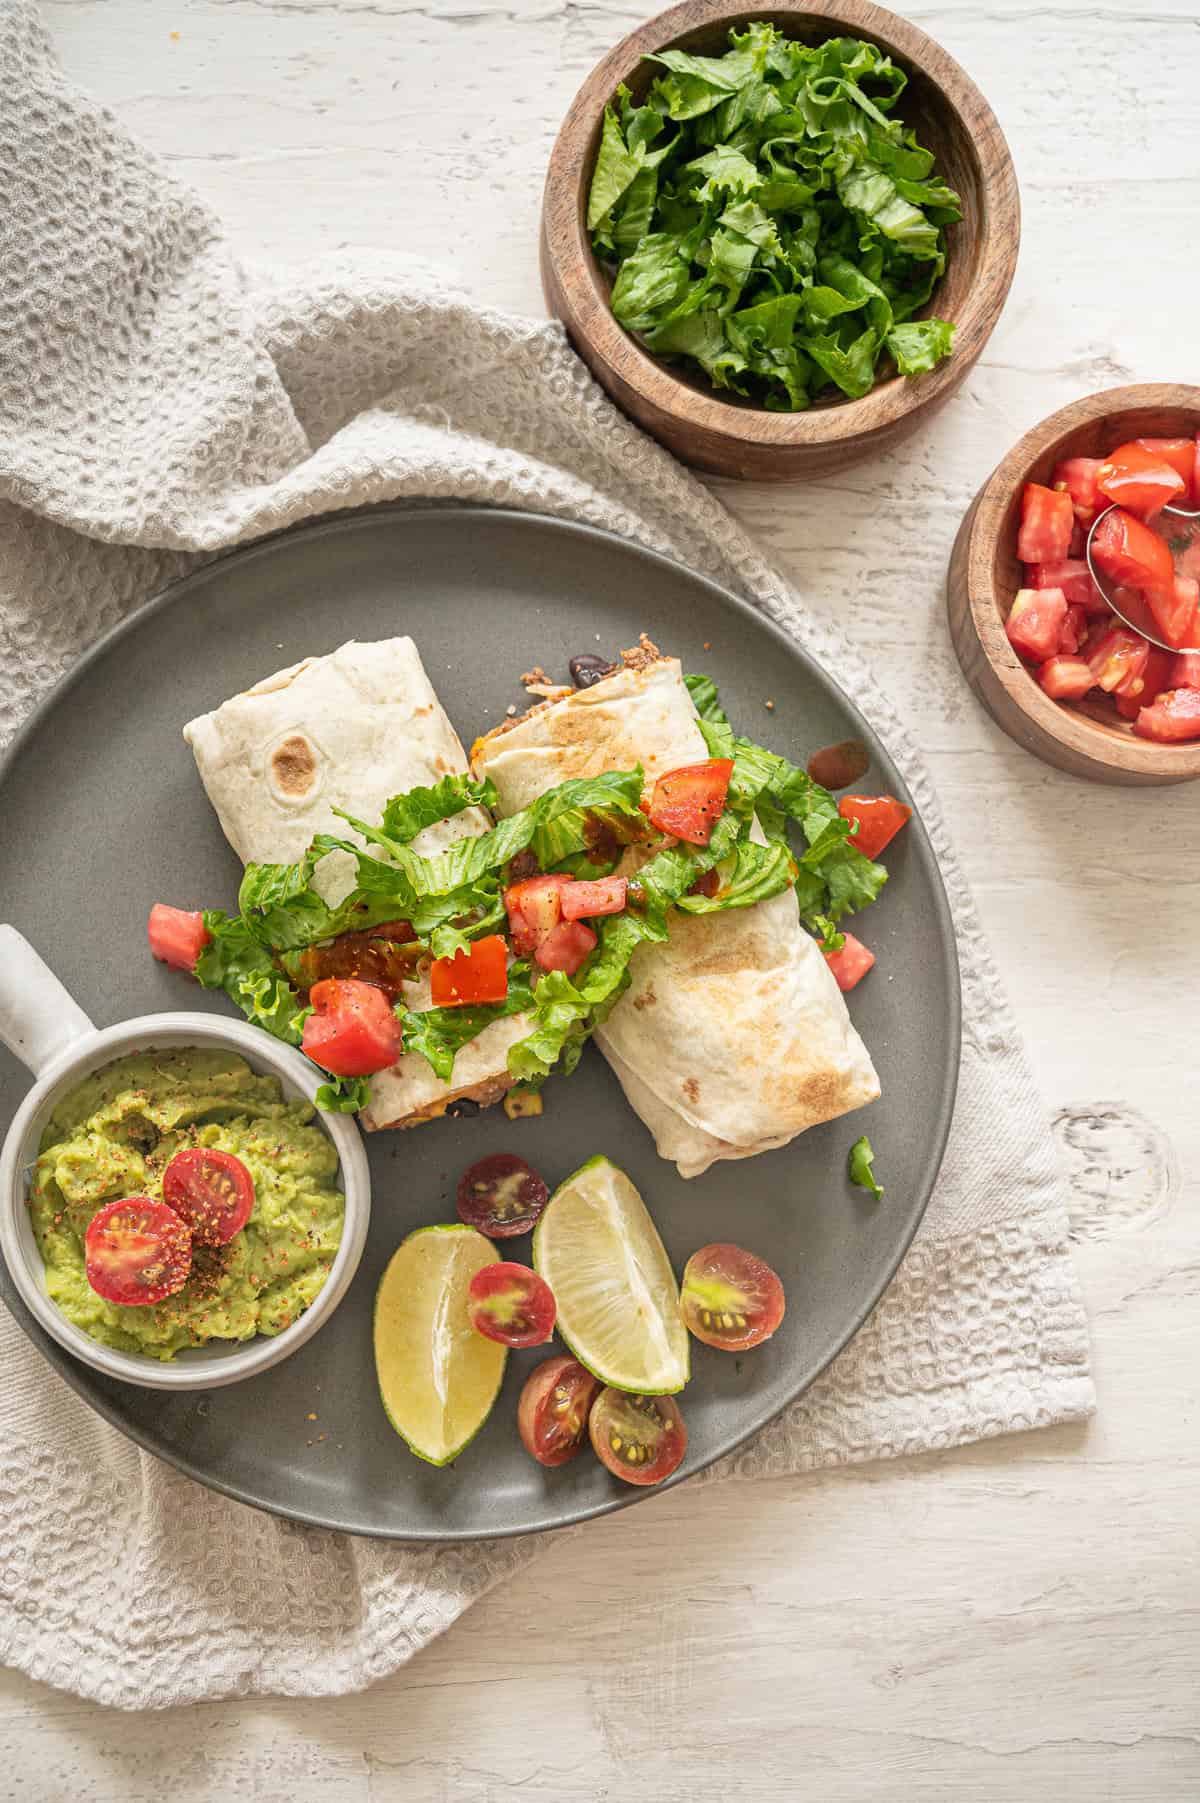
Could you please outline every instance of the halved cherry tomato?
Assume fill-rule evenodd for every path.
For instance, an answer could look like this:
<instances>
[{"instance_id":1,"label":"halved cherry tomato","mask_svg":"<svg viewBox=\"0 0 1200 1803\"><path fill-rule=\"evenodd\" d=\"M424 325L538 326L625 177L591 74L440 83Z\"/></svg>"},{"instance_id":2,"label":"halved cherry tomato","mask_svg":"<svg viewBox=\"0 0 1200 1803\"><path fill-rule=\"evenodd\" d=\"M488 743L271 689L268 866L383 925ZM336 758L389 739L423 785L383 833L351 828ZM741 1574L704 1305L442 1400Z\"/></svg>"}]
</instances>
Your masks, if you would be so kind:
<instances>
[{"instance_id":1,"label":"halved cherry tomato","mask_svg":"<svg viewBox=\"0 0 1200 1803\"><path fill-rule=\"evenodd\" d=\"M193 973L200 953L211 937L205 926L202 912L182 910L157 902L151 909L148 920L148 936L152 955L172 968Z\"/></svg>"},{"instance_id":2,"label":"halved cherry tomato","mask_svg":"<svg viewBox=\"0 0 1200 1803\"><path fill-rule=\"evenodd\" d=\"M563 971L569 976L573 976L597 944L597 935L580 920L562 921L538 945L534 953L534 960L542 969Z\"/></svg>"},{"instance_id":3,"label":"halved cherry tomato","mask_svg":"<svg viewBox=\"0 0 1200 1803\"><path fill-rule=\"evenodd\" d=\"M870 764L870 753L863 740L851 739L824 747L812 754L807 765L807 773L813 781L830 790L842 789L857 781L864 775Z\"/></svg>"},{"instance_id":4,"label":"halved cherry tomato","mask_svg":"<svg viewBox=\"0 0 1200 1803\"><path fill-rule=\"evenodd\" d=\"M1200 689L1177 689L1161 692L1152 705L1142 708L1134 724L1134 730L1138 735L1160 743L1180 743L1200 738Z\"/></svg>"},{"instance_id":5,"label":"halved cherry tomato","mask_svg":"<svg viewBox=\"0 0 1200 1803\"><path fill-rule=\"evenodd\" d=\"M556 1315L556 1306L552 1291L543 1278L526 1266L512 1262L496 1262L483 1267L471 1278L468 1289L468 1312L472 1327L486 1337L515 1349L542 1344L552 1336Z\"/></svg>"},{"instance_id":6,"label":"halved cherry tomato","mask_svg":"<svg viewBox=\"0 0 1200 1803\"><path fill-rule=\"evenodd\" d=\"M846 993L853 989L873 966L876 960L874 954L853 935L847 932L844 936L844 946L836 952L825 951L823 955L841 990Z\"/></svg>"},{"instance_id":7,"label":"halved cherry tomato","mask_svg":"<svg viewBox=\"0 0 1200 1803\"><path fill-rule=\"evenodd\" d=\"M1141 708L1150 704L1163 689L1178 686L1171 681L1172 655L1156 646L1150 646L1146 662L1140 678L1114 693L1113 697L1118 713L1127 720L1135 720Z\"/></svg>"},{"instance_id":8,"label":"halved cherry tomato","mask_svg":"<svg viewBox=\"0 0 1200 1803\"><path fill-rule=\"evenodd\" d=\"M627 878L612 876L604 879L576 880L561 891L561 905L562 917L566 921L610 915L623 911L626 905Z\"/></svg>"},{"instance_id":9,"label":"halved cherry tomato","mask_svg":"<svg viewBox=\"0 0 1200 1803\"><path fill-rule=\"evenodd\" d=\"M641 1486L656 1484L676 1470L686 1453L687 1431L677 1404L671 1395L632 1395L607 1386L593 1403L588 1425L594 1451L611 1473L629 1483Z\"/></svg>"},{"instance_id":10,"label":"halved cherry tomato","mask_svg":"<svg viewBox=\"0 0 1200 1803\"><path fill-rule=\"evenodd\" d=\"M1019 654L1039 663L1056 654L1062 628L1067 612L1067 602L1061 589L1020 590L1015 597L1006 622L1006 632L1010 642Z\"/></svg>"},{"instance_id":11,"label":"halved cherry tomato","mask_svg":"<svg viewBox=\"0 0 1200 1803\"><path fill-rule=\"evenodd\" d=\"M335 1075L347 1077L365 1076L394 1065L402 1050L402 1030L385 992L371 984L354 979L326 978L311 987L310 1001L315 1011L304 1023L301 1049L318 1065Z\"/></svg>"},{"instance_id":12,"label":"halved cherry tomato","mask_svg":"<svg viewBox=\"0 0 1200 1803\"><path fill-rule=\"evenodd\" d=\"M550 1198L548 1188L541 1176L521 1157L509 1153L496 1153L477 1161L460 1178L457 1191L457 1209L461 1220L494 1240L527 1233L536 1223Z\"/></svg>"},{"instance_id":13,"label":"halved cherry tomato","mask_svg":"<svg viewBox=\"0 0 1200 1803\"><path fill-rule=\"evenodd\" d=\"M740 1351L760 1344L773 1334L784 1317L785 1305L783 1286L775 1271L761 1258L732 1243L712 1243L695 1252L685 1266L681 1288L681 1313L690 1332L704 1343L727 1351Z\"/></svg>"},{"instance_id":14,"label":"halved cherry tomato","mask_svg":"<svg viewBox=\"0 0 1200 1803\"><path fill-rule=\"evenodd\" d=\"M454 1007L499 1002L506 998L508 989L507 964L507 943L501 934L486 936L472 942L468 951L460 951L452 957L435 959L430 970L431 1001L434 1007Z\"/></svg>"},{"instance_id":15,"label":"halved cherry tomato","mask_svg":"<svg viewBox=\"0 0 1200 1803\"><path fill-rule=\"evenodd\" d=\"M1056 563L1030 565L1026 570L1026 587L1036 590L1061 589L1068 604L1082 605L1091 614L1107 613L1109 608L1094 581L1085 559L1070 558Z\"/></svg>"},{"instance_id":16,"label":"halved cherry tomato","mask_svg":"<svg viewBox=\"0 0 1200 1803\"><path fill-rule=\"evenodd\" d=\"M213 1148L191 1147L176 1154L167 1165L162 1179L163 1199L188 1226L196 1243L215 1246L228 1243L244 1228L251 1215L255 1200L255 1186L250 1172L241 1160L229 1153Z\"/></svg>"},{"instance_id":17,"label":"halved cherry tomato","mask_svg":"<svg viewBox=\"0 0 1200 1803\"><path fill-rule=\"evenodd\" d=\"M1110 693L1120 689L1130 692L1130 685L1142 677L1150 648L1148 642L1140 635L1123 626L1116 626L1104 634L1089 650L1088 661L1095 684Z\"/></svg>"},{"instance_id":18,"label":"halved cherry tomato","mask_svg":"<svg viewBox=\"0 0 1200 1803\"><path fill-rule=\"evenodd\" d=\"M1193 689L1200 690L1200 648L1176 654L1171 661L1167 682L1162 686L1174 689Z\"/></svg>"},{"instance_id":19,"label":"halved cherry tomato","mask_svg":"<svg viewBox=\"0 0 1200 1803\"><path fill-rule=\"evenodd\" d=\"M1179 500L1179 505L1194 506L1200 501L1200 494L1193 487L1197 457L1197 446L1194 440L1186 437L1168 438L1141 437L1131 442L1150 454L1170 464L1179 474L1184 484L1184 491Z\"/></svg>"},{"instance_id":20,"label":"halved cherry tomato","mask_svg":"<svg viewBox=\"0 0 1200 1803\"><path fill-rule=\"evenodd\" d=\"M574 880L564 875L542 875L524 879L504 890L504 900L514 952L523 957L531 955L540 943L562 921L560 892Z\"/></svg>"},{"instance_id":21,"label":"halved cherry tomato","mask_svg":"<svg viewBox=\"0 0 1200 1803\"><path fill-rule=\"evenodd\" d=\"M1096 490L1096 479L1102 460L1097 458L1077 457L1061 461L1055 468L1052 479L1053 488L1069 495L1077 522L1086 528L1090 526L1101 504Z\"/></svg>"},{"instance_id":22,"label":"halved cherry tomato","mask_svg":"<svg viewBox=\"0 0 1200 1803\"><path fill-rule=\"evenodd\" d=\"M1083 606L1069 602L1065 618L1060 633L1058 647L1058 655L1075 656L1087 639L1090 626L1088 614Z\"/></svg>"},{"instance_id":23,"label":"halved cherry tomato","mask_svg":"<svg viewBox=\"0 0 1200 1803\"><path fill-rule=\"evenodd\" d=\"M541 1465L554 1468L569 1462L580 1451L587 1436L589 1411L601 1387L599 1380L574 1358L564 1354L546 1360L531 1373L522 1390L518 1407L518 1433L527 1452Z\"/></svg>"},{"instance_id":24,"label":"halved cherry tomato","mask_svg":"<svg viewBox=\"0 0 1200 1803\"><path fill-rule=\"evenodd\" d=\"M1027 483L1022 494L1022 514L1018 540L1018 556L1025 563L1046 563L1060 561L1068 556L1075 517L1070 494L1033 483Z\"/></svg>"},{"instance_id":25,"label":"halved cherry tomato","mask_svg":"<svg viewBox=\"0 0 1200 1803\"><path fill-rule=\"evenodd\" d=\"M1088 662L1084 659L1073 655L1059 655L1045 662L1039 673L1039 682L1046 694L1056 700L1080 700L1095 686L1096 680Z\"/></svg>"},{"instance_id":26,"label":"halved cherry tomato","mask_svg":"<svg viewBox=\"0 0 1200 1803\"><path fill-rule=\"evenodd\" d=\"M692 844L707 845L716 822L724 810L733 766L732 759L712 759L700 764L682 767L665 773L657 779L647 811L651 823L664 833Z\"/></svg>"},{"instance_id":27,"label":"halved cherry tomato","mask_svg":"<svg viewBox=\"0 0 1200 1803\"><path fill-rule=\"evenodd\" d=\"M189 1278L192 1259L192 1235L186 1223L165 1202L145 1196L135 1196L107 1203L92 1217L85 1234L85 1274L90 1287L105 1300L125 1306L142 1306L157 1303L181 1290Z\"/></svg>"},{"instance_id":28,"label":"halved cherry tomato","mask_svg":"<svg viewBox=\"0 0 1200 1803\"><path fill-rule=\"evenodd\" d=\"M851 842L868 858L875 859L912 817L912 809L889 795L868 796L850 794L840 798L837 811L844 819L857 824L858 829Z\"/></svg>"},{"instance_id":29,"label":"halved cherry tomato","mask_svg":"<svg viewBox=\"0 0 1200 1803\"><path fill-rule=\"evenodd\" d=\"M1161 456L1148 451L1136 442L1131 441L1117 447L1103 462L1097 474L1097 489L1100 495L1146 520L1185 494L1188 484L1175 467Z\"/></svg>"},{"instance_id":30,"label":"halved cherry tomato","mask_svg":"<svg viewBox=\"0 0 1200 1803\"><path fill-rule=\"evenodd\" d=\"M1175 569L1167 542L1125 509L1116 506L1100 520L1095 529L1091 545L1093 559L1112 584L1130 586L1144 595L1164 638L1173 645L1183 646L1178 634L1189 626L1186 611L1175 592Z\"/></svg>"}]
</instances>

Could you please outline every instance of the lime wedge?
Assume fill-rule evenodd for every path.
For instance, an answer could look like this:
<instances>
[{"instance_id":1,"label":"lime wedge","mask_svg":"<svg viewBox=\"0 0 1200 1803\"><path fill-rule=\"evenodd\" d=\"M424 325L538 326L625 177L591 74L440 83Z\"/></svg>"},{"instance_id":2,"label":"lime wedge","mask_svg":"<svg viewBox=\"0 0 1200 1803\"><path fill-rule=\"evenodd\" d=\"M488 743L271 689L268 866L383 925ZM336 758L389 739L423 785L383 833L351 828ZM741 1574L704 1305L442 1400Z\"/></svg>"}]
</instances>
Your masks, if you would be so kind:
<instances>
[{"instance_id":1,"label":"lime wedge","mask_svg":"<svg viewBox=\"0 0 1200 1803\"><path fill-rule=\"evenodd\" d=\"M467 1313L467 1290L474 1273L499 1258L492 1243L470 1227L454 1224L421 1228L404 1240L388 1264L377 1293L374 1320L374 1347L380 1395L390 1422L417 1456L435 1466L445 1465L462 1451L486 1421L502 1382L508 1349L474 1331Z\"/></svg>"},{"instance_id":2,"label":"lime wedge","mask_svg":"<svg viewBox=\"0 0 1200 1803\"><path fill-rule=\"evenodd\" d=\"M632 1181L606 1158L598 1155L565 1181L553 1195L536 1228L533 1243L533 1264L553 1290L557 1305L557 1329L576 1358L604 1383L632 1393L657 1394L681 1391L689 1377L689 1339L680 1315L678 1286L665 1249L647 1209Z\"/></svg>"}]
</instances>

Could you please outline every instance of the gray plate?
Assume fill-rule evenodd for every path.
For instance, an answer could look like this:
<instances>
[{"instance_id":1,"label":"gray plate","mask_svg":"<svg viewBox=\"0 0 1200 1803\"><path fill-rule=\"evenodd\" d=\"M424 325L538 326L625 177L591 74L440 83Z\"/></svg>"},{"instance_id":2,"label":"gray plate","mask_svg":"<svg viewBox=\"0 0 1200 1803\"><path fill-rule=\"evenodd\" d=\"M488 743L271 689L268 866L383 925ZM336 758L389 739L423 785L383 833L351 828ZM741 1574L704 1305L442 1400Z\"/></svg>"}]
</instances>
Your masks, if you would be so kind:
<instances>
[{"instance_id":1,"label":"gray plate","mask_svg":"<svg viewBox=\"0 0 1200 1803\"><path fill-rule=\"evenodd\" d=\"M887 854L891 880L863 929L880 962L851 1005L883 1080L880 1102L747 1163L724 1164L687 1183L659 1158L600 1055L590 1047L575 1077L547 1085L544 1117L510 1124L501 1111L368 1138L374 1193L371 1234L356 1282L335 1316L307 1346L264 1376L225 1390L172 1396L109 1381L72 1360L30 1321L0 1265L4 1298L36 1344L92 1407L142 1445L213 1488L297 1520L387 1538L453 1540L561 1526L638 1500L588 1455L549 1473L526 1458L514 1428L519 1387L544 1352L515 1354L490 1422L452 1469L421 1465L389 1428L375 1391L370 1320L376 1281L401 1238L418 1225L455 1218L454 1183L465 1165L496 1148L519 1149L553 1185L595 1152L605 1152L627 1169L646 1199L678 1270L696 1247L719 1238L744 1242L778 1269L788 1295L785 1322L771 1342L741 1358L694 1346L692 1379L683 1401L691 1439L681 1478L733 1449L800 1395L859 1328L895 1271L926 1205L942 1156L956 1088L960 1019L958 972L948 905L926 835L917 820ZM815 747L853 735L866 739L875 759L863 786L905 794L897 771L854 707L810 659L751 609L692 572L597 531L530 516L477 509L378 509L286 534L208 566L159 597L94 648L32 718L0 771L0 813L11 854L0 860L0 916L26 932L97 1023L184 1006L226 1010L224 998L193 990L147 955L144 924L152 901L232 906L240 877L179 732L183 723L276 668L344 641L410 633L464 742L496 723L520 693L518 674L535 663L564 674L570 654L629 646L644 628L692 668L713 673L736 725L803 762ZM879 1206L846 1182L847 1148L861 1132L870 1132L888 1195ZM0 1047L0 1121L7 1125L29 1079Z\"/></svg>"}]
</instances>

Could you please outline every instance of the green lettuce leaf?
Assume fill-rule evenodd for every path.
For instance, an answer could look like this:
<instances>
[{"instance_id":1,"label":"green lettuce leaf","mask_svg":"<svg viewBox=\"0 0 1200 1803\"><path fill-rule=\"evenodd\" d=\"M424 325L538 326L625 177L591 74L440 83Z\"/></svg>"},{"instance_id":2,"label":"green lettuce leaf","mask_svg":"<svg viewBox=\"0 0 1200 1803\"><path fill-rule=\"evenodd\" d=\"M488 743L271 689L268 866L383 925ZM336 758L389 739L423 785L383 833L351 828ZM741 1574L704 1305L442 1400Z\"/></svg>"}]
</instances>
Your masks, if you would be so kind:
<instances>
[{"instance_id":1,"label":"green lettuce leaf","mask_svg":"<svg viewBox=\"0 0 1200 1803\"><path fill-rule=\"evenodd\" d=\"M836 921L867 906L877 898L887 880L887 868L865 857L853 843L853 827L839 814L835 797L789 760L734 733L721 707L716 685L706 676L689 675L684 679L699 713L699 724L711 756L734 758L729 791L731 805L745 814L754 813L771 844L787 846L787 821L797 825L805 845L793 849L797 867L794 885L799 911L807 926L832 950Z\"/></svg>"},{"instance_id":2,"label":"green lettuce leaf","mask_svg":"<svg viewBox=\"0 0 1200 1803\"><path fill-rule=\"evenodd\" d=\"M884 1187L879 1184L872 1169L875 1155L869 1139L865 1134L855 1142L850 1151L848 1161L848 1173L850 1181L859 1187L871 1193L876 1200L881 1200L885 1192Z\"/></svg>"},{"instance_id":3,"label":"green lettuce leaf","mask_svg":"<svg viewBox=\"0 0 1200 1803\"><path fill-rule=\"evenodd\" d=\"M478 781L466 774L444 776L437 784L427 787L416 787L389 800L385 806L381 824L383 833L390 842L406 844L429 826L454 817L473 806L492 811L498 806L498 797L490 779Z\"/></svg>"},{"instance_id":4,"label":"green lettuce leaf","mask_svg":"<svg viewBox=\"0 0 1200 1803\"><path fill-rule=\"evenodd\" d=\"M396 1009L403 1028L405 1051L418 1053L425 1058L436 1075L445 1082L452 1078L455 1054L495 1020L531 1010L534 1002L526 964L518 963L510 966L508 992L504 1002L469 1007L437 1008L421 1011L409 1010L400 1005Z\"/></svg>"},{"instance_id":5,"label":"green lettuce leaf","mask_svg":"<svg viewBox=\"0 0 1200 1803\"><path fill-rule=\"evenodd\" d=\"M886 347L894 359L901 374L907 376L931 370L941 361L951 354L954 331L954 324L936 319L926 319L895 325L886 337Z\"/></svg>"},{"instance_id":6,"label":"green lettuce leaf","mask_svg":"<svg viewBox=\"0 0 1200 1803\"><path fill-rule=\"evenodd\" d=\"M635 107L624 89L606 114L589 197L588 223L596 253L612 265L614 315L653 352L702 371L716 389L728 389L770 410L797 411L833 390L855 399L871 390L885 355L905 377L926 371L952 350L948 326L922 320L920 333L890 335L925 309L945 266L945 228L962 216L959 198L896 112L907 78L879 46L848 36L807 45L760 21L730 31L728 51L711 57L671 49L650 60L660 69L644 104Z\"/></svg>"}]
</instances>

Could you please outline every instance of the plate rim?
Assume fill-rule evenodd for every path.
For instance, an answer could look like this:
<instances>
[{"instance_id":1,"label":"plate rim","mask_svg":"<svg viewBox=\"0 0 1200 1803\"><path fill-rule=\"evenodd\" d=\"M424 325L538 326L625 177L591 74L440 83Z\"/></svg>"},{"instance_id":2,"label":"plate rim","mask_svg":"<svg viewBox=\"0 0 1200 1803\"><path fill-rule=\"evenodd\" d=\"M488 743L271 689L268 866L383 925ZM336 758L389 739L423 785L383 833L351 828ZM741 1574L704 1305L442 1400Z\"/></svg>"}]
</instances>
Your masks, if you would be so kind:
<instances>
[{"instance_id":1,"label":"plate rim","mask_svg":"<svg viewBox=\"0 0 1200 1803\"><path fill-rule=\"evenodd\" d=\"M962 1044L962 987L953 914L936 854L918 809L914 811L918 855L931 879L941 958L953 1004L950 1065L924 1169L921 1199L880 1280L825 1360L765 1416L687 1470L681 1469L653 1488L625 1487L599 1503L569 1510L559 1520L466 1531L433 1529L404 1532L349 1524L314 1510L282 1506L199 1466L181 1450L166 1447L147 1430L124 1419L103 1391L93 1390L90 1370L56 1343L27 1311L0 1256L0 1289L4 1303L26 1335L81 1400L132 1443L204 1487L244 1505L299 1525L389 1544L456 1545L550 1533L620 1511L696 1477L738 1451L808 1391L857 1336L896 1277L923 1220L944 1159L958 1093ZM834 676L762 610L695 567L606 528L533 510L423 498L413 503L400 499L322 514L220 552L164 586L92 642L35 705L0 755L0 792L26 745L94 664L161 612L178 603L218 566L255 562L284 541L335 536L385 518L430 519L453 514L560 532L610 545L703 584L721 604L773 637L783 653L836 692L853 715L863 712ZM868 720L870 733L887 746Z\"/></svg>"}]
</instances>

